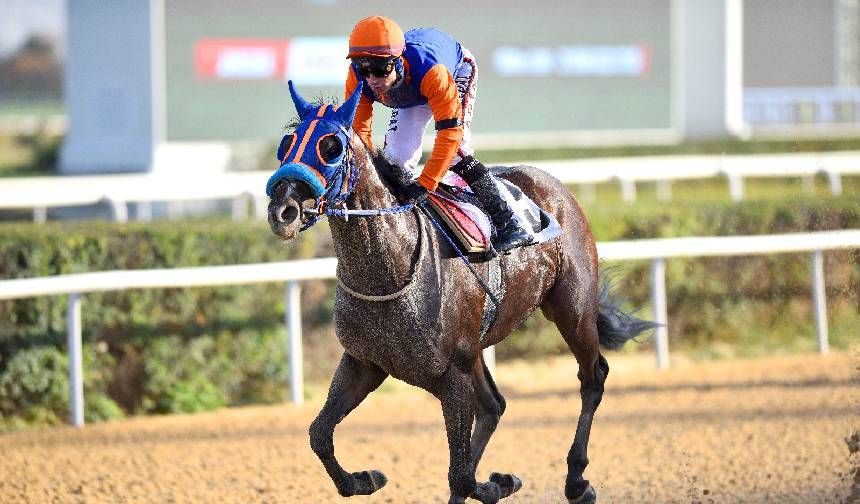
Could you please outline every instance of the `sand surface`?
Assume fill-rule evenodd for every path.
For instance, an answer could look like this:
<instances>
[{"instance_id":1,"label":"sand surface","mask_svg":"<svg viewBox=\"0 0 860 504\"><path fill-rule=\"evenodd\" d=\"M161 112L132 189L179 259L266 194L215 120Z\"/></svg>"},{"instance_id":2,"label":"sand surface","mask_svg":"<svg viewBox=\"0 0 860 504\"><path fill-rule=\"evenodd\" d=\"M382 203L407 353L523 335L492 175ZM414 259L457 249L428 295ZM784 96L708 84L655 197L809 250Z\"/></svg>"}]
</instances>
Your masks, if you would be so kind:
<instances>
[{"instance_id":1,"label":"sand surface","mask_svg":"<svg viewBox=\"0 0 860 504\"><path fill-rule=\"evenodd\" d=\"M66 427L0 435L0 503L254 503L326 503L331 502L426 503L447 502L447 448L439 404L432 396L398 383L387 383L341 423L335 435L336 454L349 471L377 468L386 474L390 483L373 496L341 499L308 445L307 427L322 404L319 394L301 406L252 407L185 416L137 418L76 429ZM673 356L673 368L666 373L655 370L652 356L609 356L611 370L607 390L593 425L587 473L603 503L841 503L860 495L853 475L860 453L850 457L845 438L860 427L860 386L857 355L809 355L693 364ZM478 479L486 479L491 471L512 472L523 480L523 489L503 503L562 503L565 462L579 409L578 383L573 358L500 365L496 376L509 406L478 470Z\"/></svg>"}]
</instances>

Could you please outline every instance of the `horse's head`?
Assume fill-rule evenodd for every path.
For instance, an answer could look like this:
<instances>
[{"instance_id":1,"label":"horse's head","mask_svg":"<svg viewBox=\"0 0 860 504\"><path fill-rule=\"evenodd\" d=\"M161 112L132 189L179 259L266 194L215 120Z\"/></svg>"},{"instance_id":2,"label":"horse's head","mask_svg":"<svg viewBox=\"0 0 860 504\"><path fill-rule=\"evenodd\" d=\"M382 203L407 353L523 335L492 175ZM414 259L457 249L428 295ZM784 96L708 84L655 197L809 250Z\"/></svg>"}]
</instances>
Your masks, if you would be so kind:
<instances>
[{"instance_id":1,"label":"horse's head","mask_svg":"<svg viewBox=\"0 0 860 504\"><path fill-rule=\"evenodd\" d=\"M283 137L277 155L281 165L268 181L265 191L269 197L268 218L273 233L282 239L289 240L314 223L327 206L334 206L344 201L351 193L359 177L354 172L354 157L351 146L351 127L361 92L360 84L351 97L339 108L329 104L311 104L303 99L289 82L290 93L301 122L294 131Z\"/></svg>"}]
</instances>

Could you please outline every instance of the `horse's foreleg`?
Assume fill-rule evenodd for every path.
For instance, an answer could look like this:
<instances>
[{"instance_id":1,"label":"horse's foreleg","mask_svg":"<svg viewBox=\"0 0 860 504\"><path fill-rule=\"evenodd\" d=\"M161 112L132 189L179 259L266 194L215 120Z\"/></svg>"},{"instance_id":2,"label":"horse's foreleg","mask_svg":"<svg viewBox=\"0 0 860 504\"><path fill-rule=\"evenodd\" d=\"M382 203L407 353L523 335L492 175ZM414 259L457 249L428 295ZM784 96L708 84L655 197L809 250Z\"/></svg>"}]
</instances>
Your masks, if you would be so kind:
<instances>
[{"instance_id":1,"label":"horse's foreleg","mask_svg":"<svg viewBox=\"0 0 860 504\"><path fill-rule=\"evenodd\" d=\"M448 479L451 492L449 504L461 503L476 490L476 482L474 472L474 468L471 463L469 438L473 420L472 399L472 391L469 374L463 373L457 366L451 366L446 373L442 376L438 394L441 404L445 424L450 456Z\"/></svg>"},{"instance_id":2,"label":"horse's foreleg","mask_svg":"<svg viewBox=\"0 0 860 504\"><path fill-rule=\"evenodd\" d=\"M470 446L472 471L476 471L485 449L500 420L506 406L505 400L499 391L483 359L479 357L474 364L471 377L474 394L474 403L476 418ZM497 484L500 490L500 497L504 498L519 490L523 484L515 475L492 472L490 482Z\"/></svg>"},{"instance_id":3,"label":"horse's foreleg","mask_svg":"<svg viewBox=\"0 0 860 504\"><path fill-rule=\"evenodd\" d=\"M468 496L484 503L494 504L502 497L499 485L495 483L476 483L475 470L471 454L470 437L474 415L473 410L473 391L470 375L455 366L451 366L441 379L438 395L442 406L448 441L450 458L448 478L451 495L448 504L462 504Z\"/></svg>"},{"instance_id":4,"label":"horse's foreleg","mask_svg":"<svg viewBox=\"0 0 860 504\"><path fill-rule=\"evenodd\" d=\"M378 387L387 378L387 373L374 364L361 362L348 354L344 353L331 383L327 399L321 411L311 425L309 430L311 447L321 461L341 496L368 495L383 487L388 482L384 474L376 470L348 473L340 465L334 455L333 435L336 425L357 406L367 395Z\"/></svg>"}]
</instances>

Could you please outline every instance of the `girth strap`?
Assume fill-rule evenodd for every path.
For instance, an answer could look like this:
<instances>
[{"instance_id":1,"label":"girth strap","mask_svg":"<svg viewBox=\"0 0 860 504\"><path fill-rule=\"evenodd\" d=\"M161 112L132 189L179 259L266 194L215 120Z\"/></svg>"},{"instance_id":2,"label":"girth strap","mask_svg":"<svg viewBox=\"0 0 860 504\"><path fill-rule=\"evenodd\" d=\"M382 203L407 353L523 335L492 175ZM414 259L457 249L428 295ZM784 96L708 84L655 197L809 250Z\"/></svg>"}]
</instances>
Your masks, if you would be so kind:
<instances>
[{"instance_id":1,"label":"girth strap","mask_svg":"<svg viewBox=\"0 0 860 504\"><path fill-rule=\"evenodd\" d=\"M479 340L483 344L485 337L493 323L496 321L499 311L499 306L494 302L492 295L497 300L503 300L505 293L505 287L503 283L503 279L501 263L501 256L494 257L494 259L487 261L488 269L488 279L486 283L489 288L489 292L485 292L484 305Z\"/></svg>"}]
</instances>

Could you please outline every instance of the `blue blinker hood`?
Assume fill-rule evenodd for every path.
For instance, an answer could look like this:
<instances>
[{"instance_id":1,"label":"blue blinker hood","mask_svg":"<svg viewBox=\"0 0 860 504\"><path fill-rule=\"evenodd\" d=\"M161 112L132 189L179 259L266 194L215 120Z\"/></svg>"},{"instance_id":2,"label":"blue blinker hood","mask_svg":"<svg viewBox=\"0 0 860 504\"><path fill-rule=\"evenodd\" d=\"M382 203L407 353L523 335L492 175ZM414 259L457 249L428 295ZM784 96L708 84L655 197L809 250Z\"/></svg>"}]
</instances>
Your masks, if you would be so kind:
<instances>
[{"instance_id":1,"label":"blue blinker hood","mask_svg":"<svg viewBox=\"0 0 860 504\"><path fill-rule=\"evenodd\" d=\"M352 191L356 181L350 175L354 161L350 144L353 120L361 93L361 82L349 98L338 108L330 104L311 104L304 100L296 91L291 80L288 85L292 100L298 113L301 123L292 134L288 134L283 138L277 154L281 165L269 179L266 186L266 195L273 197L275 184L285 179L302 181L309 186L319 208L321 199L325 198L328 205L333 205L346 199ZM339 140L342 147L338 156L326 162L320 152L320 143L324 137L334 135ZM347 178L349 178L348 188L343 186Z\"/></svg>"}]
</instances>

